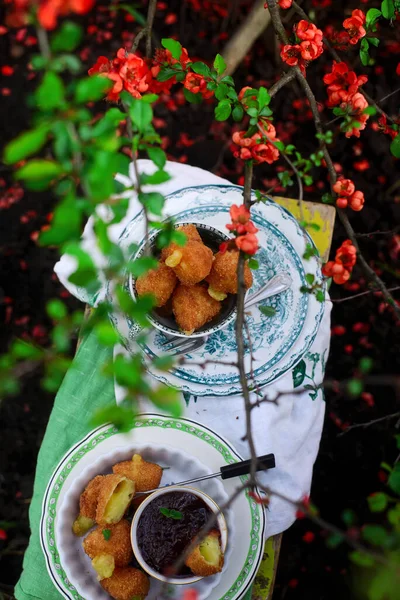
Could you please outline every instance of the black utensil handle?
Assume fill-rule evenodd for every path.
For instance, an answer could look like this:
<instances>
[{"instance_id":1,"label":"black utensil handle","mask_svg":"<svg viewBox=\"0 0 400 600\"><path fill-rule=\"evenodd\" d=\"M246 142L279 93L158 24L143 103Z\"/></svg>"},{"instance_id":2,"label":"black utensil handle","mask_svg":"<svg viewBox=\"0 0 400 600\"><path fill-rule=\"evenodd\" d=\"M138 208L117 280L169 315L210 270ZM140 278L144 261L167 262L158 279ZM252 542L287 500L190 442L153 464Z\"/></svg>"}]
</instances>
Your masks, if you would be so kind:
<instances>
[{"instance_id":1,"label":"black utensil handle","mask_svg":"<svg viewBox=\"0 0 400 600\"><path fill-rule=\"evenodd\" d=\"M248 474L250 473L251 459L250 459L229 465L224 466L220 468L221 475L221 479L228 479L230 478ZM257 462L256 471L270 469L275 467L275 457L273 453L258 457L257 458Z\"/></svg>"}]
</instances>

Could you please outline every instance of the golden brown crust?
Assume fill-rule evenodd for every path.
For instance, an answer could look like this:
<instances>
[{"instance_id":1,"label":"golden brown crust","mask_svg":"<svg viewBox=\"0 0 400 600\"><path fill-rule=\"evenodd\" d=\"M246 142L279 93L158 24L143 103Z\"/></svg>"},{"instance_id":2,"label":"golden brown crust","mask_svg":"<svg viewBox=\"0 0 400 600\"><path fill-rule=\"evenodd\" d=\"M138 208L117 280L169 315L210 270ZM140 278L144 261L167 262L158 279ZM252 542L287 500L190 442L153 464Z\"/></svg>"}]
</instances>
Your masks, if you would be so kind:
<instances>
[{"instance_id":1,"label":"golden brown crust","mask_svg":"<svg viewBox=\"0 0 400 600\"><path fill-rule=\"evenodd\" d=\"M130 523L124 519L117 524L104 526L99 526L86 537L83 542L83 547L86 554L92 559L102 554L112 555L115 561L116 567L127 567L133 558L133 554L130 537Z\"/></svg>"},{"instance_id":2,"label":"golden brown crust","mask_svg":"<svg viewBox=\"0 0 400 600\"><path fill-rule=\"evenodd\" d=\"M98 501L96 513L96 522L101 525L105 525L116 521L112 520L106 515L109 508L109 502L120 484L129 481L132 492L126 503L126 507L121 516L125 513L133 498L135 489L132 481L118 474L111 474L103 477L99 490Z\"/></svg>"},{"instance_id":3,"label":"golden brown crust","mask_svg":"<svg viewBox=\"0 0 400 600\"><path fill-rule=\"evenodd\" d=\"M206 280L212 289L218 292L236 294L238 286L237 275L237 268L239 256L239 251L233 250L229 250L223 253L218 252L215 256L211 271ZM252 273L246 261L244 271L244 277L246 289L250 288L253 282Z\"/></svg>"},{"instance_id":4,"label":"golden brown crust","mask_svg":"<svg viewBox=\"0 0 400 600\"><path fill-rule=\"evenodd\" d=\"M198 329L211 320L218 314L221 308L221 303L211 297L208 293L207 288L202 285L187 286L180 284L175 290L172 298L173 310L176 321L182 331L189 332Z\"/></svg>"},{"instance_id":5,"label":"golden brown crust","mask_svg":"<svg viewBox=\"0 0 400 600\"><path fill-rule=\"evenodd\" d=\"M132 459L133 460L120 462L113 466L113 472L126 477L134 481L135 483L135 492L141 492L158 488L162 477L163 470L158 464L147 462L139 455L135 454Z\"/></svg>"},{"instance_id":6,"label":"golden brown crust","mask_svg":"<svg viewBox=\"0 0 400 600\"><path fill-rule=\"evenodd\" d=\"M204 279L210 273L213 262L213 255L212 250L197 240L189 239L182 248L173 243L162 251L162 258L168 262L168 258L174 252L178 250L182 253L182 257L179 263L173 269L179 281L185 285L194 285Z\"/></svg>"},{"instance_id":7,"label":"golden brown crust","mask_svg":"<svg viewBox=\"0 0 400 600\"><path fill-rule=\"evenodd\" d=\"M186 235L188 240L193 240L197 241L202 242L202 239L195 225L193 224L185 224L187 225L182 225L177 228L178 231L182 232Z\"/></svg>"},{"instance_id":8,"label":"golden brown crust","mask_svg":"<svg viewBox=\"0 0 400 600\"><path fill-rule=\"evenodd\" d=\"M185 562L186 566L188 566L195 575L205 577L213 575L221 571L224 564L224 556L219 544L220 534L218 530L211 530L204 540L195 548L187 558ZM217 560L212 562L205 559L200 550L201 545L210 542L215 543L215 545L219 550Z\"/></svg>"},{"instance_id":9,"label":"golden brown crust","mask_svg":"<svg viewBox=\"0 0 400 600\"><path fill-rule=\"evenodd\" d=\"M148 577L141 571L132 567L127 567L123 568L116 568L111 578L103 579L100 583L105 591L109 593L114 600L130 600L134 599L141 600L145 598L149 591L150 583Z\"/></svg>"},{"instance_id":10,"label":"golden brown crust","mask_svg":"<svg viewBox=\"0 0 400 600\"><path fill-rule=\"evenodd\" d=\"M96 519L96 512L100 487L104 478L104 476L99 475L92 479L86 487L84 491L80 497L80 515L88 518L94 520Z\"/></svg>"},{"instance_id":11,"label":"golden brown crust","mask_svg":"<svg viewBox=\"0 0 400 600\"><path fill-rule=\"evenodd\" d=\"M155 298L157 308L165 305L172 294L177 282L177 277L173 270L162 262L160 262L157 268L152 269L143 275L139 276L136 281L136 288L138 296L142 296L148 294L152 294Z\"/></svg>"}]
</instances>

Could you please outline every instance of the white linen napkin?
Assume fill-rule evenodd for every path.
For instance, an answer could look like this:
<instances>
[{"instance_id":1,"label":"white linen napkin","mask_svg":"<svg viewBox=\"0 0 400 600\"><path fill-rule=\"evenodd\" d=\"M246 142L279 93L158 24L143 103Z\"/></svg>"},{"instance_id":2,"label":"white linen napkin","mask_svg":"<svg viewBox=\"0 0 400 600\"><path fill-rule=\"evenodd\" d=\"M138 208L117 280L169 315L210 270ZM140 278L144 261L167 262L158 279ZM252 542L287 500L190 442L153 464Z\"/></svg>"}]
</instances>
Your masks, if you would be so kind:
<instances>
[{"instance_id":1,"label":"white linen napkin","mask_svg":"<svg viewBox=\"0 0 400 600\"><path fill-rule=\"evenodd\" d=\"M261 479L268 487L293 500L299 500L310 493L313 465L317 455L323 426L325 404L322 391L307 390L299 394L286 393L278 399L278 404L264 403L252 411L253 435L258 455L274 452L277 467L262 475ZM225 398L201 397L186 398L184 415L213 429L228 440L244 458L249 458L248 443L242 439L245 433L245 419L243 399L239 396L230 396ZM297 366L278 380L262 390L271 398L280 392L288 392L306 385L315 386L322 382L329 350L331 302L326 302L324 315L317 335L312 346ZM146 186L145 191L155 189L165 195L192 185L230 184L230 182L201 169L178 163L168 162L166 168L172 179L158 186ZM295 521L295 511L293 505L273 495L267 515L266 537L282 532ZM74 295L85 302L91 301L82 290L67 280L76 267L75 259L64 254L54 269L63 285ZM141 209L135 193L131 193L129 209L124 220L109 228L110 239L116 243L121 232ZM97 249L91 218L83 233L84 247L98 266L103 265L104 258ZM139 160L139 172L152 173L156 168L150 160ZM130 186L134 180L133 168L129 177L117 176L120 182ZM116 402L120 402L124 396L124 390L116 384ZM114 356L126 352L122 346L115 346ZM154 412L154 407L149 403L141 408L148 412ZM102 289L95 302L103 297Z\"/></svg>"}]
</instances>

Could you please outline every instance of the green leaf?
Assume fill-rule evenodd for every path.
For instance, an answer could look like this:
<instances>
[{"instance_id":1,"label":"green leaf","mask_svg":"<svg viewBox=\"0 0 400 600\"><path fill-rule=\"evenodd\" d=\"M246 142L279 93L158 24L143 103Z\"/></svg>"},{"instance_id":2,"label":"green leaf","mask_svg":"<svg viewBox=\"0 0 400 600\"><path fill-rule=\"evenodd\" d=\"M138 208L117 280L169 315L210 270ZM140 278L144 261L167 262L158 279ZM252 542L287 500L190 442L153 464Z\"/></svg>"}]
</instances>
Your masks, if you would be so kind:
<instances>
[{"instance_id":1,"label":"green leaf","mask_svg":"<svg viewBox=\"0 0 400 600\"><path fill-rule=\"evenodd\" d=\"M259 264L258 260L254 259L255 258L250 258L248 262L248 264L249 268L253 270L257 270L259 268Z\"/></svg>"},{"instance_id":2,"label":"green leaf","mask_svg":"<svg viewBox=\"0 0 400 600\"><path fill-rule=\"evenodd\" d=\"M239 104L237 104L233 109L232 113L232 117L235 122L239 122L242 121L244 115L244 111L243 107Z\"/></svg>"},{"instance_id":3,"label":"green leaf","mask_svg":"<svg viewBox=\"0 0 400 600\"><path fill-rule=\"evenodd\" d=\"M346 388L349 395L353 397L357 397L362 393L363 389L363 382L359 379L351 379L347 384Z\"/></svg>"},{"instance_id":4,"label":"green leaf","mask_svg":"<svg viewBox=\"0 0 400 600\"><path fill-rule=\"evenodd\" d=\"M159 510L162 515L168 518L171 518L177 520L182 520L183 518L183 513L174 509L169 509L165 507L160 507Z\"/></svg>"},{"instance_id":5,"label":"green leaf","mask_svg":"<svg viewBox=\"0 0 400 600\"><path fill-rule=\"evenodd\" d=\"M151 107L149 103L144 102L140 99L134 99L133 103L129 110L129 113L134 125L138 128L141 132L145 130L151 122L153 117L153 112Z\"/></svg>"},{"instance_id":6,"label":"green leaf","mask_svg":"<svg viewBox=\"0 0 400 600\"><path fill-rule=\"evenodd\" d=\"M258 100L259 108L260 110L270 103L271 98L266 88L262 86L259 89L258 96Z\"/></svg>"},{"instance_id":7,"label":"green leaf","mask_svg":"<svg viewBox=\"0 0 400 600\"><path fill-rule=\"evenodd\" d=\"M102 532L103 536L106 541L109 541L111 537L111 533L112 533L110 529L103 529Z\"/></svg>"},{"instance_id":8,"label":"green leaf","mask_svg":"<svg viewBox=\"0 0 400 600\"><path fill-rule=\"evenodd\" d=\"M397 157L395 158L400 158L400 134L398 134L393 140L391 143L390 148L390 150L393 156Z\"/></svg>"},{"instance_id":9,"label":"green leaf","mask_svg":"<svg viewBox=\"0 0 400 600\"><path fill-rule=\"evenodd\" d=\"M56 72L61 72L67 69L71 74L76 74L80 72L82 67L82 64L78 56L71 54L60 54L51 60L49 67L52 70Z\"/></svg>"},{"instance_id":10,"label":"green leaf","mask_svg":"<svg viewBox=\"0 0 400 600\"><path fill-rule=\"evenodd\" d=\"M152 364L158 369L164 371L170 371L173 367L175 363L175 356L163 355L159 356L157 356L153 359Z\"/></svg>"},{"instance_id":11,"label":"green leaf","mask_svg":"<svg viewBox=\"0 0 400 600\"><path fill-rule=\"evenodd\" d=\"M157 94L151 93L149 93L142 96L142 102L150 103L151 104L157 101L159 97Z\"/></svg>"},{"instance_id":12,"label":"green leaf","mask_svg":"<svg viewBox=\"0 0 400 600\"><path fill-rule=\"evenodd\" d=\"M364 357L360 359L359 364L359 368L362 373L366 373L370 372L373 367L373 360L369 357Z\"/></svg>"},{"instance_id":13,"label":"green leaf","mask_svg":"<svg viewBox=\"0 0 400 600\"><path fill-rule=\"evenodd\" d=\"M181 394L176 390L162 385L158 388L150 390L149 397L150 399L157 408L170 414L175 418L179 418L182 414L183 408L181 398Z\"/></svg>"},{"instance_id":14,"label":"green leaf","mask_svg":"<svg viewBox=\"0 0 400 600\"><path fill-rule=\"evenodd\" d=\"M215 91L215 96L217 100L223 100L227 95L230 88L225 84L221 83L217 86L217 87Z\"/></svg>"},{"instance_id":15,"label":"green leaf","mask_svg":"<svg viewBox=\"0 0 400 600\"><path fill-rule=\"evenodd\" d=\"M388 510L387 515L388 520L393 526L398 528L400 525L400 503L397 503L394 508Z\"/></svg>"},{"instance_id":16,"label":"green leaf","mask_svg":"<svg viewBox=\"0 0 400 600\"><path fill-rule=\"evenodd\" d=\"M369 43L376 47L378 47L380 43L380 39L375 37L368 37L368 39Z\"/></svg>"},{"instance_id":17,"label":"green leaf","mask_svg":"<svg viewBox=\"0 0 400 600\"><path fill-rule=\"evenodd\" d=\"M374 565L375 563L373 559L368 555L364 553L357 551L352 551L349 556L352 561L356 564L363 567L370 567Z\"/></svg>"},{"instance_id":18,"label":"green leaf","mask_svg":"<svg viewBox=\"0 0 400 600\"><path fill-rule=\"evenodd\" d=\"M356 517L357 519L355 512L351 509L346 509L342 512L341 516L343 521L347 527L351 527L356 521Z\"/></svg>"},{"instance_id":19,"label":"green leaf","mask_svg":"<svg viewBox=\"0 0 400 600\"><path fill-rule=\"evenodd\" d=\"M372 116L376 114L376 108L373 106L368 106L368 107L364 109L363 114L366 114Z\"/></svg>"},{"instance_id":20,"label":"green leaf","mask_svg":"<svg viewBox=\"0 0 400 600\"><path fill-rule=\"evenodd\" d=\"M219 54L217 54L214 61L213 66L216 71L218 75L220 75L225 71L227 66L225 61L223 57Z\"/></svg>"},{"instance_id":21,"label":"green leaf","mask_svg":"<svg viewBox=\"0 0 400 600\"><path fill-rule=\"evenodd\" d=\"M168 80L176 76L178 72L176 69L166 67L162 66L161 70L157 76L157 80L161 82L167 81Z\"/></svg>"},{"instance_id":22,"label":"green leaf","mask_svg":"<svg viewBox=\"0 0 400 600\"><path fill-rule=\"evenodd\" d=\"M129 264L129 270L134 277L138 277L144 274L150 270L158 267L158 261L153 257L148 257L144 256L139 258Z\"/></svg>"},{"instance_id":23,"label":"green leaf","mask_svg":"<svg viewBox=\"0 0 400 600\"><path fill-rule=\"evenodd\" d=\"M95 325L94 330L99 342L105 346L113 346L119 342L119 336L117 332L109 321L104 320Z\"/></svg>"},{"instance_id":24,"label":"green leaf","mask_svg":"<svg viewBox=\"0 0 400 600\"><path fill-rule=\"evenodd\" d=\"M202 95L199 93L196 94L185 88L183 90L186 100L191 103L198 104L202 102Z\"/></svg>"},{"instance_id":25,"label":"green leaf","mask_svg":"<svg viewBox=\"0 0 400 600\"><path fill-rule=\"evenodd\" d=\"M56 33L52 36L50 45L53 52L58 52L62 51L71 52L79 45L83 35L83 30L81 26L71 21L64 21Z\"/></svg>"},{"instance_id":26,"label":"green leaf","mask_svg":"<svg viewBox=\"0 0 400 600\"><path fill-rule=\"evenodd\" d=\"M201 62L195 62L190 65L190 68L196 73L203 76L204 77L211 77L211 71L210 69L205 63Z\"/></svg>"},{"instance_id":27,"label":"green leaf","mask_svg":"<svg viewBox=\"0 0 400 600\"><path fill-rule=\"evenodd\" d=\"M150 175L148 174L142 173L140 177L142 185L156 185L167 182L171 179L170 175L165 171L161 169Z\"/></svg>"},{"instance_id":28,"label":"green leaf","mask_svg":"<svg viewBox=\"0 0 400 600\"><path fill-rule=\"evenodd\" d=\"M24 341L20 339L15 339L10 347L10 351L13 357L19 359L29 359L33 360L42 358L43 351L32 344Z\"/></svg>"},{"instance_id":29,"label":"green leaf","mask_svg":"<svg viewBox=\"0 0 400 600\"><path fill-rule=\"evenodd\" d=\"M63 249L63 253L73 256L77 259L78 265L76 272L71 274L68 280L72 283L79 286L85 286L89 292L94 293L100 286L97 276L97 270L90 255L80 247L79 243L75 242L69 242Z\"/></svg>"},{"instance_id":30,"label":"green leaf","mask_svg":"<svg viewBox=\"0 0 400 600\"><path fill-rule=\"evenodd\" d=\"M139 194L139 200L148 211L153 214L158 216L162 216L162 210L165 202L165 198L162 194L158 192L154 192L144 193L143 192Z\"/></svg>"},{"instance_id":31,"label":"green leaf","mask_svg":"<svg viewBox=\"0 0 400 600\"><path fill-rule=\"evenodd\" d=\"M333 533L331 534L330 534L326 541L326 544L328 548L332 549L336 548L342 543L344 539L343 536L337 533Z\"/></svg>"},{"instance_id":32,"label":"green leaf","mask_svg":"<svg viewBox=\"0 0 400 600\"><path fill-rule=\"evenodd\" d=\"M47 65L47 60L41 55L42 54L32 55L30 63L32 67L35 71L39 71L43 69Z\"/></svg>"},{"instance_id":33,"label":"green leaf","mask_svg":"<svg viewBox=\"0 0 400 600\"><path fill-rule=\"evenodd\" d=\"M231 113L231 106L230 101L225 99L219 102L215 109L215 117L217 121L223 121L229 118L229 117Z\"/></svg>"},{"instance_id":34,"label":"green leaf","mask_svg":"<svg viewBox=\"0 0 400 600\"><path fill-rule=\"evenodd\" d=\"M181 56L182 52L182 46L178 41L168 38L163 38L161 41L162 46L171 52L172 57L177 60L179 60Z\"/></svg>"},{"instance_id":35,"label":"green leaf","mask_svg":"<svg viewBox=\"0 0 400 600\"><path fill-rule=\"evenodd\" d=\"M46 72L41 83L35 93L35 99L39 108L44 111L51 111L55 109L63 107L65 103L65 98L64 100L65 93L63 81L59 76L52 72Z\"/></svg>"},{"instance_id":36,"label":"green leaf","mask_svg":"<svg viewBox=\"0 0 400 600\"><path fill-rule=\"evenodd\" d=\"M49 130L49 125L41 125L35 129L23 133L6 145L4 152L4 162L7 164L13 164L37 152L46 142Z\"/></svg>"},{"instance_id":37,"label":"green leaf","mask_svg":"<svg viewBox=\"0 0 400 600\"><path fill-rule=\"evenodd\" d=\"M387 19L393 19L395 15L395 8L393 0L383 0L381 6L382 15Z\"/></svg>"},{"instance_id":38,"label":"green leaf","mask_svg":"<svg viewBox=\"0 0 400 600\"><path fill-rule=\"evenodd\" d=\"M91 425L94 427L110 422L114 424L120 432L129 432L134 426L135 416L132 410L122 406L111 406L111 405L97 411L96 411L91 421Z\"/></svg>"},{"instance_id":39,"label":"green leaf","mask_svg":"<svg viewBox=\"0 0 400 600\"><path fill-rule=\"evenodd\" d=\"M387 531L381 526L377 525L365 525L362 529L362 536L364 540L373 545L380 546L384 545L387 539L388 535Z\"/></svg>"},{"instance_id":40,"label":"green leaf","mask_svg":"<svg viewBox=\"0 0 400 600\"><path fill-rule=\"evenodd\" d=\"M304 360L301 360L296 366L293 370L292 376L293 378L293 382L294 388L299 387L303 382L305 378L306 368L306 364Z\"/></svg>"},{"instance_id":41,"label":"green leaf","mask_svg":"<svg viewBox=\"0 0 400 600\"><path fill-rule=\"evenodd\" d=\"M82 221L83 216L81 210L78 205L76 197L72 194L68 194L56 207L54 213L50 228L51 229L41 232L39 239L40 244L44 246L59 245L66 242L79 239L81 235Z\"/></svg>"},{"instance_id":42,"label":"green leaf","mask_svg":"<svg viewBox=\"0 0 400 600\"><path fill-rule=\"evenodd\" d=\"M64 319L67 315L67 309L65 305L61 300L57 299L52 299L47 303L46 308L47 313L51 319L58 320L58 321Z\"/></svg>"},{"instance_id":43,"label":"green leaf","mask_svg":"<svg viewBox=\"0 0 400 600\"><path fill-rule=\"evenodd\" d=\"M165 153L161 148L157 147L148 147L147 150L148 155L150 159L154 162L157 167L161 169L165 166L167 158Z\"/></svg>"},{"instance_id":44,"label":"green leaf","mask_svg":"<svg viewBox=\"0 0 400 600\"><path fill-rule=\"evenodd\" d=\"M381 492L376 492L376 493L369 495L367 499L370 511L373 512L382 512L386 509L388 501L388 497L385 493Z\"/></svg>"},{"instance_id":45,"label":"green leaf","mask_svg":"<svg viewBox=\"0 0 400 600\"><path fill-rule=\"evenodd\" d=\"M312 285L314 283L315 277L313 274L309 273L305 275L305 278L308 284Z\"/></svg>"},{"instance_id":46,"label":"green leaf","mask_svg":"<svg viewBox=\"0 0 400 600\"><path fill-rule=\"evenodd\" d=\"M65 325L61 324L57 324L53 329L51 333L52 340L58 352L68 352L70 345L69 333L68 329Z\"/></svg>"},{"instance_id":47,"label":"green leaf","mask_svg":"<svg viewBox=\"0 0 400 600\"><path fill-rule=\"evenodd\" d=\"M361 41L360 50L360 58L361 62L364 66L368 66L370 61L369 50L369 43L367 38L363 38Z\"/></svg>"},{"instance_id":48,"label":"green leaf","mask_svg":"<svg viewBox=\"0 0 400 600\"><path fill-rule=\"evenodd\" d=\"M42 159L33 159L25 164L25 165L16 171L15 176L17 179L21 179L25 181L30 181L34 182L39 181L47 181L49 182L63 173L63 169L61 165L54 161Z\"/></svg>"},{"instance_id":49,"label":"green leaf","mask_svg":"<svg viewBox=\"0 0 400 600\"><path fill-rule=\"evenodd\" d=\"M368 29L372 27L381 16L382 15L381 11L375 8L372 8L367 11L366 16L366 26Z\"/></svg>"},{"instance_id":50,"label":"green leaf","mask_svg":"<svg viewBox=\"0 0 400 600\"><path fill-rule=\"evenodd\" d=\"M108 90L113 86L113 82L105 77L99 75L95 75L80 80L75 90L75 99L77 103L85 103L102 99Z\"/></svg>"},{"instance_id":51,"label":"green leaf","mask_svg":"<svg viewBox=\"0 0 400 600\"><path fill-rule=\"evenodd\" d=\"M324 290L318 289L315 294L317 301L321 302L321 303L325 301L325 295L323 291Z\"/></svg>"},{"instance_id":52,"label":"green leaf","mask_svg":"<svg viewBox=\"0 0 400 600\"><path fill-rule=\"evenodd\" d=\"M231 86L234 86L235 84L233 78L230 76L225 76L219 81L222 83L226 83Z\"/></svg>"},{"instance_id":53,"label":"green leaf","mask_svg":"<svg viewBox=\"0 0 400 600\"><path fill-rule=\"evenodd\" d=\"M260 312L266 316L271 317L275 315L276 314L276 310L274 307L270 306L260 306L258 307L260 311Z\"/></svg>"},{"instance_id":54,"label":"green leaf","mask_svg":"<svg viewBox=\"0 0 400 600\"><path fill-rule=\"evenodd\" d=\"M400 464L398 461L394 467L392 472L391 472L389 476L388 483L389 487L397 494L400 495Z\"/></svg>"}]
</instances>

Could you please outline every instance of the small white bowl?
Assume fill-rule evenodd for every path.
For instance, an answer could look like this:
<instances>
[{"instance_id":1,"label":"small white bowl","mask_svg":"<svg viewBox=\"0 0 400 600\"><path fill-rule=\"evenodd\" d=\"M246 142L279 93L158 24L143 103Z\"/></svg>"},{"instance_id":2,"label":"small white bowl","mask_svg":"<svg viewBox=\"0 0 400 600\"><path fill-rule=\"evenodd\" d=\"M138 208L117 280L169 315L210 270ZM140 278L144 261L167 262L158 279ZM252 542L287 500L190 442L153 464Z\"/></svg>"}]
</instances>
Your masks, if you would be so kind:
<instances>
[{"instance_id":1,"label":"small white bowl","mask_svg":"<svg viewBox=\"0 0 400 600\"><path fill-rule=\"evenodd\" d=\"M133 518L131 528L131 541L134 554L136 559L144 571L150 576L160 581L178 585L183 585L192 584L204 578L196 575L185 577L167 577L161 574L148 565L143 557L137 541L137 530L142 513L156 497L176 492L186 492L198 497L203 501L213 514L218 514L216 524L221 532L221 548L224 555L227 547L228 533L228 529L225 518L218 505L212 498L200 490L189 486L171 486L166 489L160 489L153 493L144 500L136 511Z\"/></svg>"}]
</instances>

